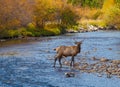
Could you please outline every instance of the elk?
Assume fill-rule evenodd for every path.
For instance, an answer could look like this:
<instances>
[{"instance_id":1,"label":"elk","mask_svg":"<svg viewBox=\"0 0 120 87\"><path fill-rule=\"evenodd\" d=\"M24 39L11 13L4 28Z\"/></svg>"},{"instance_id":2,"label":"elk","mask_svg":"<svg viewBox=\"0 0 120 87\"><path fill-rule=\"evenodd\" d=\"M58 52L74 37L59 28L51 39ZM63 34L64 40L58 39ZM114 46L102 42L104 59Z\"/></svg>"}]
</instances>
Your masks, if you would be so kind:
<instances>
[{"instance_id":1,"label":"elk","mask_svg":"<svg viewBox=\"0 0 120 87\"><path fill-rule=\"evenodd\" d=\"M57 53L55 56L54 62L54 66L52 67L55 67L57 59L59 61L60 67L61 68L62 68L61 59L65 57L71 56L71 60L70 67L74 66L74 56L75 56L79 53L81 52L81 45L83 41L79 41L81 42L75 42L76 45L70 46L60 46L54 49Z\"/></svg>"}]
</instances>

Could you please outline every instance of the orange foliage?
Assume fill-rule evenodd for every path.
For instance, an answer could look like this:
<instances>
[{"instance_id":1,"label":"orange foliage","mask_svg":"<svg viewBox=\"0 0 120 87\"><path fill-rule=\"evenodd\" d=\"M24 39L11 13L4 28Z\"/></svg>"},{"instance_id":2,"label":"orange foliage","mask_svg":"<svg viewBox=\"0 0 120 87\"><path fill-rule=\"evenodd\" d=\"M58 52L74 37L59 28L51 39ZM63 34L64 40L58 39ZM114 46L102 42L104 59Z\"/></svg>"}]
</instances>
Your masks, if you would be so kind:
<instances>
[{"instance_id":1,"label":"orange foliage","mask_svg":"<svg viewBox=\"0 0 120 87\"><path fill-rule=\"evenodd\" d=\"M16 0L0 0L0 24L2 27L3 25L5 29L17 28L21 26L24 26L25 25L31 21L31 12L32 8L30 11L30 5L28 1L26 0L20 0L22 1Z\"/></svg>"}]
</instances>

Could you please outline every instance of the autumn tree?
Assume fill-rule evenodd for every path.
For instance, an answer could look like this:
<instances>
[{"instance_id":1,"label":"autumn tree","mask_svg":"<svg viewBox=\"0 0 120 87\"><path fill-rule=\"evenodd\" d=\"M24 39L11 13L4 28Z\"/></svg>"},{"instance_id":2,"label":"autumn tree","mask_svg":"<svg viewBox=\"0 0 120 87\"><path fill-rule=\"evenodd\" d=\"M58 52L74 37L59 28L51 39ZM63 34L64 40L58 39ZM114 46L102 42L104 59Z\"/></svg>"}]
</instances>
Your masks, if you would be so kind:
<instances>
[{"instance_id":1,"label":"autumn tree","mask_svg":"<svg viewBox=\"0 0 120 87\"><path fill-rule=\"evenodd\" d=\"M105 0L103 7L103 9L102 9L104 13L104 20L106 24L106 25L111 26L111 25L116 27L116 28L120 30L120 19L119 21L120 15L120 0L109 0L109 3L108 0Z\"/></svg>"},{"instance_id":2,"label":"autumn tree","mask_svg":"<svg viewBox=\"0 0 120 87\"><path fill-rule=\"evenodd\" d=\"M77 22L78 16L72 8L68 6L66 6L66 8L65 6L61 12L61 25L66 28L69 28L75 25L77 25Z\"/></svg>"},{"instance_id":3,"label":"autumn tree","mask_svg":"<svg viewBox=\"0 0 120 87\"><path fill-rule=\"evenodd\" d=\"M11 0L0 0L0 24L1 28L10 29L14 29L19 27L24 26L30 22L32 21L30 4L26 1L28 0L20 0L22 1L14 0L15 1Z\"/></svg>"},{"instance_id":4,"label":"autumn tree","mask_svg":"<svg viewBox=\"0 0 120 87\"><path fill-rule=\"evenodd\" d=\"M46 22L51 21L49 22L55 21L55 20L59 22L63 25L70 25L74 24L71 22L75 22L76 17L74 16L76 16L75 13L74 13L72 8L73 8L72 6L68 5L66 1L60 0L50 0L52 1L44 0L35 0L37 1L36 4L35 13L35 17L36 25L42 28L44 27L45 23Z\"/></svg>"},{"instance_id":5,"label":"autumn tree","mask_svg":"<svg viewBox=\"0 0 120 87\"><path fill-rule=\"evenodd\" d=\"M48 11L49 7L46 0L36 0L35 4L34 15L34 20L36 24L36 26L40 28L44 28L45 22L47 21L48 15Z\"/></svg>"},{"instance_id":6,"label":"autumn tree","mask_svg":"<svg viewBox=\"0 0 120 87\"><path fill-rule=\"evenodd\" d=\"M0 0L0 33L4 34L2 35L6 34L6 37L8 32L9 34L9 30L18 29L18 28L27 26L28 23L32 22L32 10L31 6L32 4L27 0L20 0L22 1L16 0ZM5 32L7 33L2 33Z\"/></svg>"}]
</instances>

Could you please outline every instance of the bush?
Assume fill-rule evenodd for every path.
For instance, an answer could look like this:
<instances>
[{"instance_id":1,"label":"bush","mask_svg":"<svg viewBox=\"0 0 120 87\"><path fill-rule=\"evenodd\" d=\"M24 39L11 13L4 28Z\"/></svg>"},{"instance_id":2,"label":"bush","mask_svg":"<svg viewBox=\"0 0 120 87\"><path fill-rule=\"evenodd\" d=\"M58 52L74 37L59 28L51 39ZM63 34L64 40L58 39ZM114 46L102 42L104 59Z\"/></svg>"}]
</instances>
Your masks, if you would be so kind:
<instances>
[{"instance_id":1,"label":"bush","mask_svg":"<svg viewBox=\"0 0 120 87\"><path fill-rule=\"evenodd\" d=\"M19 35L24 37L29 36L33 36L35 35L31 32L26 30L28 29L24 28L21 28L17 31L21 34Z\"/></svg>"},{"instance_id":2,"label":"bush","mask_svg":"<svg viewBox=\"0 0 120 87\"><path fill-rule=\"evenodd\" d=\"M45 26L45 30L50 31L48 32L53 32L55 36L56 35L62 34L61 33L61 31L59 27L59 24L51 23L52 24L48 24Z\"/></svg>"},{"instance_id":3,"label":"bush","mask_svg":"<svg viewBox=\"0 0 120 87\"><path fill-rule=\"evenodd\" d=\"M61 13L61 25L60 25L64 31L63 27L64 28L66 28L64 29L72 27L76 25L77 25L77 21L79 18L78 14L76 14L76 13L72 8L68 7L67 7L63 9Z\"/></svg>"},{"instance_id":4,"label":"bush","mask_svg":"<svg viewBox=\"0 0 120 87\"><path fill-rule=\"evenodd\" d=\"M58 28L51 28L53 29L49 29L49 31L54 33L54 35L60 35L61 33L60 29Z\"/></svg>"},{"instance_id":5,"label":"bush","mask_svg":"<svg viewBox=\"0 0 120 87\"><path fill-rule=\"evenodd\" d=\"M6 38L4 39L12 38L16 38L21 34L17 31L19 30L10 29L8 30L4 30L1 32L0 33L1 33L0 38Z\"/></svg>"},{"instance_id":6,"label":"bush","mask_svg":"<svg viewBox=\"0 0 120 87\"><path fill-rule=\"evenodd\" d=\"M11 38L18 37L17 32L16 30L8 30L8 36Z\"/></svg>"},{"instance_id":7,"label":"bush","mask_svg":"<svg viewBox=\"0 0 120 87\"><path fill-rule=\"evenodd\" d=\"M41 30L39 34L41 35L39 36L54 36L55 34L55 33L48 30L42 29L44 30Z\"/></svg>"},{"instance_id":8,"label":"bush","mask_svg":"<svg viewBox=\"0 0 120 87\"><path fill-rule=\"evenodd\" d=\"M31 30L35 30L36 28L36 27L33 23L29 23L27 26L28 29Z\"/></svg>"},{"instance_id":9,"label":"bush","mask_svg":"<svg viewBox=\"0 0 120 87\"><path fill-rule=\"evenodd\" d=\"M5 39L9 38L9 35L7 30L4 30L0 31L0 38L5 38Z\"/></svg>"},{"instance_id":10,"label":"bush","mask_svg":"<svg viewBox=\"0 0 120 87\"><path fill-rule=\"evenodd\" d=\"M120 7L116 5L117 6L115 6L111 8L105 13L105 17L104 20L108 26L111 25L113 25L120 29L120 18L119 20L120 16Z\"/></svg>"},{"instance_id":11,"label":"bush","mask_svg":"<svg viewBox=\"0 0 120 87\"><path fill-rule=\"evenodd\" d=\"M92 19L96 19L95 20L99 18L99 15L100 17L103 13L99 10L93 15Z\"/></svg>"}]
</instances>

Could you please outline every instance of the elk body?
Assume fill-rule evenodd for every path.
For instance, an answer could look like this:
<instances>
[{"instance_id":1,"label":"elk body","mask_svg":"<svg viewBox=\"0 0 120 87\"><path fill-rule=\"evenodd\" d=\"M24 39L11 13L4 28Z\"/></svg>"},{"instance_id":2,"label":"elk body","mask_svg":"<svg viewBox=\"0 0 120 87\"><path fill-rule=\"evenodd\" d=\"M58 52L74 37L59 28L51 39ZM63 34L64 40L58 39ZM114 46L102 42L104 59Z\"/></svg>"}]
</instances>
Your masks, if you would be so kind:
<instances>
[{"instance_id":1,"label":"elk body","mask_svg":"<svg viewBox=\"0 0 120 87\"><path fill-rule=\"evenodd\" d=\"M64 56L65 57L71 56L71 61L70 66L73 66L74 64L74 56L75 56L79 53L81 52L81 47L82 41L78 42L75 42L76 45L72 46L60 46L54 49L57 53L54 60L54 68L56 64L57 59L59 61L60 67L62 67L61 60Z\"/></svg>"}]
</instances>

